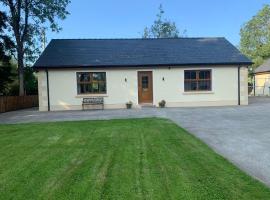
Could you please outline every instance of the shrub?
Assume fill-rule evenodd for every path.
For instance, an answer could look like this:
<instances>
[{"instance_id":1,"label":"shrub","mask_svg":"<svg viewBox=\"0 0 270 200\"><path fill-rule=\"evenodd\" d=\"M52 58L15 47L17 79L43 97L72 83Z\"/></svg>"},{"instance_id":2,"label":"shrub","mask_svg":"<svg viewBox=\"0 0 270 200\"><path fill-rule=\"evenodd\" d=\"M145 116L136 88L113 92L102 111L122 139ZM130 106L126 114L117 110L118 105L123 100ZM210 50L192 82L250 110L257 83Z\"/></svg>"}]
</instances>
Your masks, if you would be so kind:
<instances>
[{"instance_id":1,"label":"shrub","mask_svg":"<svg viewBox=\"0 0 270 200\"><path fill-rule=\"evenodd\" d=\"M132 104L134 104L130 101L126 103L126 105L127 109L131 109L132 108Z\"/></svg>"},{"instance_id":2,"label":"shrub","mask_svg":"<svg viewBox=\"0 0 270 200\"><path fill-rule=\"evenodd\" d=\"M166 102L167 101L163 100L159 102L159 107L164 108L166 104Z\"/></svg>"}]
</instances>

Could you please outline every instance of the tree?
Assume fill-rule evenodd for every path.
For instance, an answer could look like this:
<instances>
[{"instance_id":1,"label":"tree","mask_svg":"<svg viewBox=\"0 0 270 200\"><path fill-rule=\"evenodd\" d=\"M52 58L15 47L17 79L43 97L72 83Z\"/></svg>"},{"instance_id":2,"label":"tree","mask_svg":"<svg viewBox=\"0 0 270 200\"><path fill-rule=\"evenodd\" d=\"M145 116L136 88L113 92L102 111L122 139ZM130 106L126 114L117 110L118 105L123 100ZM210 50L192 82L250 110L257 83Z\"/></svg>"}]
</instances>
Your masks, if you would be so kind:
<instances>
[{"instance_id":1,"label":"tree","mask_svg":"<svg viewBox=\"0 0 270 200\"><path fill-rule=\"evenodd\" d=\"M144 32L142 37L145 38L175 38L179 37L179 31L176 26L175 22L171 22L171 21L165 18L163 18L164 12L162 5L160 5L159 8L159 12L156 16L157 18L154 22L152 26L150 28L146 27L145 26ZM184 31L183 34L184 35L186 31Z\"/></svg>"},{"instance_id":2,"label":"tree","mask_svg":"<svg viewBox=\"0 0 270 200\"><path fill-rule=\"evenodd\" d=\"M34 71L32 67L26 66L24 72L25 70L25 90L27 95L34 95L38 94L38 89L37 91L38 85L38 84L36 76L34 75Z\"/></svg>"},{"instance_id":3,"label":"tree","mask_svg":"<svg viewBox=\"0 0 270 200\"><path fill-rule=\"evenodd\" d=\"M7 95L9 91L8 84L12 82L13 81L12 77L15 75L12 73L12 69L11 65L6 65L4 66L0 66L0 95Z\"/></svg>"},{"instance_id":4,"label":"tree","mask_svg":"<svg viewBox=\"0 0 270 200\"><path fill-rule=\"evenodd\" d=\"M37 54L38 50L37 46L40 42L43 30L49 26L51 30L57 32L61 30L57 23L57 19L64 20L69 13L66 9L67 6L70 2L70 0L0 0L0 2L8 11L7 15L8 19L8 25L13 34L12 34L14 43L16 47L16 57L18 64L19 90L19 95L24 95L24 68L26 59L32 59Z\"/></svg>"},{"instance_id":5,"label":"tree","mask_svg":"<svg viewBox=\"0 0 270 200\"><path fill-rule=\"evenodd\" d=\"M7 17L5 13L0 11L0 95L3 94L7 94L8 92L8 84L12 82L13 80L14 74L12 71L12 66L10 62L11 60L11 56L9 55L9 51L10 53L14 47L14 46L11 40L5 35L4 31L7 27Z\"/></svg>"},{"instance_id":6,"label":"tree","mask_svg":"<svg viewBox=\"0 0 270 200\"><path fill-rule=\"evenodd\" d=\"M240 31L241 40L240 41L240 50L247 56L252 59L254 63L254 67L256 67L262 63L264 59L270 57L270 7L269 5L265 5L251 20L244 24Z\"/></svg>"}]
</instances>

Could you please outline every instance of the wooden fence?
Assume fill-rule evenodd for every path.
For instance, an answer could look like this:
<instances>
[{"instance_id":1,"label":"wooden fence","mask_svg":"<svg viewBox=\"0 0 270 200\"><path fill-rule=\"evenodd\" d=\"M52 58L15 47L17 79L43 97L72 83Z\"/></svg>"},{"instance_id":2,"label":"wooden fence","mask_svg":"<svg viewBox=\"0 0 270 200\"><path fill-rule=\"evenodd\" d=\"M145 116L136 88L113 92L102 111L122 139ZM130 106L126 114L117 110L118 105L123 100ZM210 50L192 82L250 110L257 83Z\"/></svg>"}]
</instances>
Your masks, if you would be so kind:
<instances>
[{"instance_id":1,"label":"wooden fence","mask_svg":"<svg viewBox=\"0 0 270 200\"><path fill-rule=\"evenodd\" d=\"M31 95L29 96L0 96L0 113L9 111L22 109L26 108L37 107L38 105L38 95Z\"/></svg>"}]
</instances>

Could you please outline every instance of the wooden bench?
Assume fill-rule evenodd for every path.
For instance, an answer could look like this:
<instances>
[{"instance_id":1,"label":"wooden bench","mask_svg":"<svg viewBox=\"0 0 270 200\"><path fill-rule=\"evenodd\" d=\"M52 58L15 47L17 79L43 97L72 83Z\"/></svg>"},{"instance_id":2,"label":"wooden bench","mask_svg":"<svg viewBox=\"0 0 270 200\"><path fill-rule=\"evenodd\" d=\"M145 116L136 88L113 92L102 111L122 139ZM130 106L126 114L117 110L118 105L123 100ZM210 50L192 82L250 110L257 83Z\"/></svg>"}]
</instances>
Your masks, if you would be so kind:
<instances>
[{"instance_id":1,"label":"wooden bench","mask_svg":"<svg viewBox=\"0 0 270 200\"><path fill-rule=\"evenodd\" d=\"M90 105L101 105L101 109L104 109L104 98L102 97L91 97L87 98L83 98L82 105L82 109L85 110L85 106Z\"/></svg>"}]
</instances>

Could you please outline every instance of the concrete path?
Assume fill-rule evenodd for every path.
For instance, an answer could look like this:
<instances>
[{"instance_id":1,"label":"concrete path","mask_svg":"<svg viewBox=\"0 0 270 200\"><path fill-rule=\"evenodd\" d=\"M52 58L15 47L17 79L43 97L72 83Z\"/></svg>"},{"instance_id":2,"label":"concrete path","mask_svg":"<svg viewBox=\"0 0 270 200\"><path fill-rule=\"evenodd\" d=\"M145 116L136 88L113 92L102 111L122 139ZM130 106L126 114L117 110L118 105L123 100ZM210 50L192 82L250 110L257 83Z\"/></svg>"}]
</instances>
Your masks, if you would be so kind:
<instances>
[{"instance_id":1,"label":"concrete path","mask_svg":"<svg viewBox=\"0 0 270 200\"><path fill-rule=\"evenodd\" d=\"M73 111L51 112L39 112L34 109L11 112L0 114L0 123L4 124L9 123L43 122L48 121L92 120L95 119L134 118L151 117L160 117L169 118L195 135L209 145L217 152L254 177L260 180L270 186L270 98L250 98L250 106L219 107L189 108L167 108L163 109L153 108L148 108L127 110L123 109L121 110L87 111Z\"/></svg>"}]
</instances>

